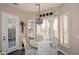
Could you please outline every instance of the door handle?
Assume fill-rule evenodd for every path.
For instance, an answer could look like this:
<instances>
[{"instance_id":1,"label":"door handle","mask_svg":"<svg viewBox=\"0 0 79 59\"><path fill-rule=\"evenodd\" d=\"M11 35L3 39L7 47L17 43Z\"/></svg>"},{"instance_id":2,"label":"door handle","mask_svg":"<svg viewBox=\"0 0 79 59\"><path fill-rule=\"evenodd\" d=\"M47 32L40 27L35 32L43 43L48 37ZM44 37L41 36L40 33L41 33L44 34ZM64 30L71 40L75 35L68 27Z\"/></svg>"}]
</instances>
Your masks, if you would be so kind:
<instances>
[{"instance_id":1,"label":"door handle","mask_svg":"<svg viewBox=\"0 0 79 59\"><path fill-rule=\"evenodd\" d=\"M4 38L3 40L5 40Z\"/></svg>"}]
</instances>

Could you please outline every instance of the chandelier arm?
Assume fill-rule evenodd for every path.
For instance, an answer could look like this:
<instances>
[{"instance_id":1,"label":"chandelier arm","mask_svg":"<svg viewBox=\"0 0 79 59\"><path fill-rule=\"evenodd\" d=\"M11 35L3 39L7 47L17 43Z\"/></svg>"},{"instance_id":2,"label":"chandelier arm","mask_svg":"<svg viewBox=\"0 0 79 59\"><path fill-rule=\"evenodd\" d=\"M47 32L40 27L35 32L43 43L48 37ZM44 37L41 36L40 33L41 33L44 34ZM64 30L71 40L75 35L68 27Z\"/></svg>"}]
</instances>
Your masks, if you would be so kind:
<instances>
[{"instance_id":1,"label":"chandelier arm","mask_svg":"<svg viewBox=\"0 0 79 59\"><path fill-rule=\"evenodd\" d=\"M39 4L39 20L40 18L40 2Z\"/></svg>"}]
</instances>

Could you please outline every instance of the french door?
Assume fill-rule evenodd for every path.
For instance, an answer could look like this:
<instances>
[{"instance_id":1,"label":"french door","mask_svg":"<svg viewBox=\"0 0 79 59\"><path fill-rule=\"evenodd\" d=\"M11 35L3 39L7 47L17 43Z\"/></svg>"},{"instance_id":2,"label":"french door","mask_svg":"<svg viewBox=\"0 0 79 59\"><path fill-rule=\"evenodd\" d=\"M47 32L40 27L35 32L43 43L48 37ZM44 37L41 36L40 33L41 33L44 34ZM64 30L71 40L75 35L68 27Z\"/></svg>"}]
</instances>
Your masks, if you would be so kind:
<instances>
[{"instance_id":1,"label":"french door","mask_svg":"<svg viewBox=\"0 0 79 59\"><path fill-rule=\"evenodd\" d=\"M54 17L45 18L41 20L43 20L42 23L38 24L40 23L35 23L35 20L28 20L29 21L28 23L32 24L31 25L27 27L29 28L28 35L30 37L35 37L35 40L34 38L35 42L41 42L45 41L43 42L50 41L52 42L52 48L51 48L53 52L52 54L55 55L57 54L57 49L58 35L58 18L53 16ZM30 26L31 26L31 27L30 28ZM33 30L32 31L32 29L33 29ZM30 34L30 32L31 32L31 33ZM32 34L32 35L31 36L31 34ZM36 36L33 36L34 35ZM30 40L30 39L29 38L29 40ZM33 39L32 38L32 40L33 40ZM33 44L32 43L32 45L33 45ZM31 23L30 22L31 21Z\"/></svg>"},{"instance_id":2,"label":"french door","mask_svg":"<svg viewBox=\"0 0 79 59\"><path fill-rule=\"evenodd\" d=\"M11 52L15 50L16 50L17 46L16 42L17 44L18 42L17 41L19 32L18 28L19 30L19 23L18 22L19 18L13 15L5 13L2 13L2 39L3 45L2 43L3 47L3 50L7 53Z\"/></svg>"},{"instance_id":3,"label":"french door","mask_svg":"<svg viewBox=\"0 0 79 59\"><path fill-rule=\"evenodd\" d=\"M47 42L45 41L51 41L51 53L49 54L56 55L57 55L57 51L58 37L58 17L49 17L51 18L46 18L42 20L44 21L40 24L36 24L36 37L37 39L36 40L40 42L41 41L42 42L43 41Z\"/></svg>"}]
</instances>

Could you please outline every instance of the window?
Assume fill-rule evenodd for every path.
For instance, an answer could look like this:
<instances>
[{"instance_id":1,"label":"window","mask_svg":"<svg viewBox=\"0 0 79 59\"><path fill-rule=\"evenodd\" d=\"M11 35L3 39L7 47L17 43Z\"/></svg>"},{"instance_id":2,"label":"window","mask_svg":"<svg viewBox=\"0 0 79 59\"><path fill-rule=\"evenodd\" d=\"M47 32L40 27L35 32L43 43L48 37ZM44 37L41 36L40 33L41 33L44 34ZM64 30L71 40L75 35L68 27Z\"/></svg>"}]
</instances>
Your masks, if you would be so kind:
<instances>
[{"instance_id":1,"label":"window","mask_svg":"<svg viewBox=\"0 0 79 59\"><path fill-rule=\"evenodd\" d=\"M58 40L58 17L54 17L53 25L53 29L54 37L56 37Z\"/></svg>"},{"instance_id":2,"label":"window","mask_svg":"<svg viewBox=\"0 0 79 59\"><path fill-rule=\"evenodd\" d=\"M69 15L70 14L66 13L60 16L60 43L66 47L69 47Z\"/></svg>"}]
</instances>

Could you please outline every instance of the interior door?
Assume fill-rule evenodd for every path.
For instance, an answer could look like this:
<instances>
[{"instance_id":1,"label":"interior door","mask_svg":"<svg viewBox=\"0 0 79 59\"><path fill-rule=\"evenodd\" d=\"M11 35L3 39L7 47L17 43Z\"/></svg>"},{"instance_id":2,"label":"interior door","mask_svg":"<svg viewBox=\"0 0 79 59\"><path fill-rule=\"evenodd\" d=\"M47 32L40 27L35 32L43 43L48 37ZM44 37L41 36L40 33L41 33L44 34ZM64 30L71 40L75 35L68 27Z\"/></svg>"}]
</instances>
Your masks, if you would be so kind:
<instances>
[{"instance_id":1,"label":"interior door","mask_svg":"<svg viewBox=\"0 0 79 59\"><path fill-rule=\"evenodd\" d=\"M7 54L8 53L13 51L16 50L17 47L17 44L16 43L18 43L18 42L16 42L18 38L17 37L19 31L17 31L18 29L20 27L18 26L19 24L18 24L18 17L14 16L15 15L7 14L7 13L3 13L2 17L3 16L3 19L2 19L2 33L4 34L2 35L3 39L2 40L3 40L3 44L2 45L5 47L3 48ZM18 24L18 25L17 25Z\"/></svg>"}]
</instances>

